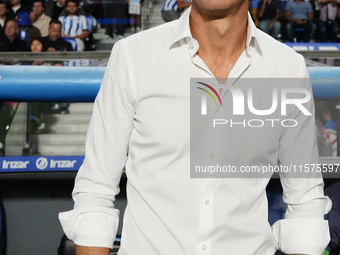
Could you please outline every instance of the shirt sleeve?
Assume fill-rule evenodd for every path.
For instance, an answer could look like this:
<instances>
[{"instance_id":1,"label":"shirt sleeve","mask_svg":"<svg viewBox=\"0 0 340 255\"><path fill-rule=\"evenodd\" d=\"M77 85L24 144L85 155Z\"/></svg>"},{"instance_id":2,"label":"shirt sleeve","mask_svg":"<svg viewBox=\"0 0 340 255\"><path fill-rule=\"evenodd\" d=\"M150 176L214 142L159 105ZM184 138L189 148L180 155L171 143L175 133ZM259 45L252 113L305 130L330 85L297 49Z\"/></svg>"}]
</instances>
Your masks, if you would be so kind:
<instances>
[{"instance_id":1,"label":"shirt sleeve","mask_svg":"<svg viewBox=\"0 0 340 255\"><path fill-rule=\"evenodd\" d=\"M283 166L297 166L298 172L284 173L280 173L281 182L283 189L283 199L287 206L285 218L274 223L272 227L276 247L286 254L299 254L318 255L322 254L330 240L328 221L324 220L324 214L330 210L331 206L331 202L329 198L325 196L323 191L324 185L321 173L315 169L319 156L318 152L315 128L314 103L312 91L307 68L302 57L299 63L303 67L299 77L306 77L304 78L298 78L295 82L311 92L311 99L302 105L313 115L306 116L298 107L292 105L288 119L295 119L299 124L293 128L286 128L281 137L279 147L279 159ZM300 173L299 168L300 164L304 170L307 166L308 171ZM314 171L311 170L314 163Z\"/></svg>"},{"instance_id":2,"label":"shirt sleeve","mask_svg":"<svg viewBox=\"0 0 340 255\"><path fill-rule=\"evenodd\" d=\"M83 32L84 31L88 30L88 26L87 21L85 16L80 17L82 18L81 21L82 25L81 23L82 27Z\"/></svg>"},{"instance_id":3,"label":"shirt sleeve","mask_svg":"<svg viewBox=\"0 0 340 255\"><path fill-rule=\"evenodd\" d=\"M132 66L126 64L129 56L126 47L122 47L121 43L117 42L114 46L104 76L99 93L96 98L92 115L87 133L85 159L77 174L75 181L75 185L72 195L74 202L74 209L70 211L60 213L59 217L63 230L69 239L73 240L77 245L95 247L105 247L112 248L118 227L119 216L119 212L114 206L115 197L119 192L119 186L120 180L125 163L127 159L128 145L133 126L133 122L134 104L132 98L129 73L128 69Z\"/></svg>"},{"instance_id":4,"label":"shirt sleeve","mask_svg":"<svg viewBox=\"0 0 340 255\"><path fill-rule=\"evenodd\" d=\"M306 2L307 4L307 13L312 13L313 15L313 10L311 5L310 2Z\"/></svg>"},{"instance_id":5,"label":"shirt sleeve","mask_svg":"<svg viewBox=\"0 0 340 255\"><path fill-rule=\"evenodd\" d=\"M285 11L290 11L291 13L292 9L292 2L290 1L289 0L285 7Z\"/></svg>"}]
</instances>

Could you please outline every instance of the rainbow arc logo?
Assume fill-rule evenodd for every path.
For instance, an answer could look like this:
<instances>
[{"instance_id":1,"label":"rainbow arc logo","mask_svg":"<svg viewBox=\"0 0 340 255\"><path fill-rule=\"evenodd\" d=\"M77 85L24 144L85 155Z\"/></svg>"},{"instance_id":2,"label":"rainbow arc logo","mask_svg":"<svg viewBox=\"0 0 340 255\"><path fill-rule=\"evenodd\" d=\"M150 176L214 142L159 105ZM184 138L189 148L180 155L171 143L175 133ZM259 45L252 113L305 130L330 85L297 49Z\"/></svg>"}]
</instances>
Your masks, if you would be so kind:
<instances>
[{"instance_id":1,"label":"rainbow arc logo","mask_svg":"<svg viewBox=\"0 0 340 255\"><path fill-rule=\"evenodd\" d=\"M211 86L205 83L199 82L197 82L197 83L205 86L209 88L218 98L221 105L222 107L222 102L220 97L215 89ZM216 100L215 99L213 95L207 90L203 88L199 87L197 87L197 88L202 90L206 92L206 93L210 95L210 96L213 100L216 106L217 106Z\"/></svg>"},{"instance_id":2,"label":"rainbow arc logo","mask_svg":"<svg viewBox=\"0 0 340 255\"><path fill-rule=\"evenodd\" d=\"M216 95L219 101L221 106L222 106L222 102L220 97L216 90L211 86L205 83L201 82L197 82L197 83L207 87L209 89ZM202 95L202 104L201 113L202 115L206 115L207 111L207 104L205 95L206 94ZM213 94L208 90L204 88L198 87L195 88L205 91L213 100L216 106L217 106L217 103L215 99Z\"/></svg>"}]
</instances>

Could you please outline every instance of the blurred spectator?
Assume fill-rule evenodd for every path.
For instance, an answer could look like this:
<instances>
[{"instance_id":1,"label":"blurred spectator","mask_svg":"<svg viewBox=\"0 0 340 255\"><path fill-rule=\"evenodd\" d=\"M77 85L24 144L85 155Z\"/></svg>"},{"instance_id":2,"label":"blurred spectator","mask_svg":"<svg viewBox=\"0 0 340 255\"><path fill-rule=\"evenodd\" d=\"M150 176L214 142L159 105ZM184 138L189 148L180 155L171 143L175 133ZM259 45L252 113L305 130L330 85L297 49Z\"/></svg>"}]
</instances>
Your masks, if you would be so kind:
<instances>
[{"instance_id":1,"label":"blurred spectator","mask_svg":"<svg viewBox=\"0 0 340 255\"><path fill-rule=\"evenodd\" d=\"M111 38L113 38L115 33L117 37L117 39L121 39L124 38L125 28L128 23L127 10L126 5L127 5L126 1L118 0L114 0L110 1L104 1L103 4L103 11L106 29L105 34Z\"/></svg>"},{"instance_id":2,"label":"blurred spectator","mask_svg":"<svg viewBox=\"0 0 340 255\"><path fill-rule=\"evenodd\" d=\"M0 2L0 41L3 41L5 37L5 24L9 19L9 18L7 14L8 10L8 6L6 2L2 0Z\"/></svg>"},{"instance_id":3,"label":"blurred spectator","mask_svg":"<svg viewBox=\"0 0 340 255\"><path fill-rule=\"evenodd\" d=\"M21 4L21 0L9 0L10 4L11 4L11 8L8 13L10 19L15 19L18 14L22 12L26 12L29 13L31 11L30 8L25 5L23 5Z\"/></svg>"},{"instance_id":4,"label":"blurred spectator","mask_svg":"<svg viewBox=\"0 0 340 255\"><path fill-rule=\"evenodd\" d=\"M19 27L19 35L20 39L26 41L28 46L30 46L31 43L34 39L42 37L41 36L41 34L38 28L34 27L31 23L31 21L29 18L29 14L26 12L22 12L17 15L16 21Z\"/></svg>"},{"instance_id":5,"label":"blurred spectator","mask_svg":"<svg viewBox=\"0 0 340 255\"><path fill-rule=\"evenodd\" d=\"M281 27L281 23L278 21L281 15L280 4L278 0L261 0L258 5L258 17L260 21L259 25L258 27L263 31L268 34L270 34L273 38L277 39L278 35L280 32Z\"/></svg>"},{"instance_id":6,"label":"blurred spectator","mask_svg":"<svg viewBox=\"0 0 340 255\"><path fill-rule=\"evenodd\" d=\"M66 42L61 36L62 25L60 21L58 20L52 20L49 27L48 32L48 36L47 36L42 39L43 45L43 49L46 51L72 51L73 49L70 43Z\"/></svg>"},{"instance_id":7,"label":"blurred spectator","mask_svg":"<svg viewBox=\"0 0 340 255\"><path fill-rule=\"evenodd\" d=\"M140 13L141 5L140 0L127 0L129 7L130 23L132 28L135 28L135 32L140 32L141 30L141 17Z\"/></svg>"},{"instance_id":8,"label":"blurred spectator","mask_svg":"<svg viewBox=\"0 0 340 255\"><path fill-rule=\"evenodd\" d=\"M319 34L319 38L320 42L324 42L326 41L326 37L327 29L330 33L331 37L331 42L336 42L337 40L337 36L339 32L339 28L338 24L336 20L338 6L339 0L318 0L320 4L320 16L318 22Z\"/></svg>"},{"instance_id":9,"label":"blurred spectator","mask_svg":"<svg viewBox=\"0 0 340 255\"><path fill-rule=\"evenodd\" d=\"M38 39L34 39L31 43L30 48L31 52L39 52L43 51L43 46L42 39L40 38L36 38Z\"/></svg>"},{"instance_id":10,"label":"blurred spectator","mask_svg":"<svg viewBox=\"0 0 340 255\"><path fill-rule=\"evenodd\" d=\"M66 14L65 11L65 6L66 0L59 0L55 1L47 1L45 4L46 9L45 10L45 14L50 17L51 17L52 21L53 19L57 19L60 17L58 16L63 16Z\"/></svg>"},{"instance_id":11,"label":"blurred spectator","mask_svg":"<svg viewBox=\"0 0 340 255\"><path fill-rule=\"evenodd\" d=\"M31 44L30 47L31 52L39 52L43 51L43 47L42 38L37 38L39 39L34 39ZM33 65L41 65L45 64L45 61L43 60L35 60L30 64Z\"/></svg>"},{"instance_id":12,"label":"blurred spectator","mask_svg":"<svg viewBox=\"0 0 340 255\"><path fill-rule=\"evenodd\" d=\"M4 46L2 50L3 51L28 51L28 47L26 42L22 40L18 37L19 31L18 25L14 20L10 20L6 23L5 28L5 33L6 37L4 42Z\"/></svg>"},{"instance_id":13,"label":"blurred spectator","mask_svg":"<svg viewBox=\"0 0 340 255\"><path fill-rule=\"evenodd\" d=\"M313 12L313 17L315 21L319 20L320 12L320 5L319 0L309 0L309 1L311 4Z\"/></svg>"},{"instance_id":14,"label":"blurred spectator","mask_svg":"<svg viewBox=\"0 0 340 255\"><path fill-rule=\"evenodd\" d=\"M0 149L2 149L5 143L5 136L11 124L12 119L14 112L14 111L11 105L5 102L0 102L0 117L1 115L0 122ZM0 153L0 156L4 156L5 155L1 155Z\"/></svg>"},{"instance_id":15,"label":"blurred spectator","mask_svg":"<svg viewBox=\"0 0 340 255\"><path fill-rule=\"evenodd\" d=\"M29 16L33 23L31 24L35 27L38 28L41 34L41 36L47 36L48 34L48 29L51 18L45 15L44 12L45 9L44 2L43 0L34 0L33 3L32 7L32 11Z\"/></svg>"},{"instance_id":16,"label":"blurred spectator","mask_svg":"<svg viewBox=\"0 0 340 255\"><path fill-rule=\"evenodd\" d=\"M323 125L320 121L316 119L315 122L316 126L316 130L317 144L320 158L321 157L331 157L333 156L332 151L332 145L329 137L327 134Z\"/></svg>"},{"instance_id":17,"label":"blurred spectator","mask_svg":"<svg viewBox=\"0 0 340 255\"><path fill-rule=\"evenodd\" d=\"M339 255L340 253L340 219L339 215L340 211L340 182L338 181L333 184L325 189L324 194L329 197L332 202L332 206L331 209L328 214L324 216L326 221L327 220L328 220L331 239L326 249L329 253L330 255ZM335 164L333 169L337 169ZM328 254L328 253L324 253L324 254Z\"/></svg>"},{"instance_id":18,"label":"blurred spectator","mask_svg":"<svg viewBox=\"0 0 340 255\"><path fill-rule=\"evenodd\" d=\"M191 4L191 2L187 2L184 0L165 0L162 9L162 17L165 22L169 22L178 19L180 16L180 12L181 14L182 9L188 8Z\"/></svg>"},{"instance_id":19,"label":"blurred spectator","mask_svg":"<svg viewBox=\"0 0 340 255\"><path fill-rule=\"evenodd\" d=\"M86 18L84 15L79 15L78 12L78 2L75 0L67 0L66 5L67 16L59 17L59 20L62 24L62 37L66 37L71 38L76 40L77 44L77 51L83 51L85 46L83 40L87 38L88 36L88 28Z\"/></svg>"},{"instance_id":20,"label":"blurred spectator","mask_svg":"<svg viewBox=\"0 0 340 255\"><path fill-rule=\"evenodd\" d=\"M325 112L323 115L324 121L325 121L324 125L325 131L328 136L330 139L332 146L333 156L337 156L337 127L336 123L332 118L332 116L330 112Z\"/></svg>"},{"instance_id":21,"label":"blurred spectator","mask_svg":"<svg viewBox=\"0 0 340 255\"><path fill-rule=\"evenodd\" d=\"M289 1L286 5L285 12L285 16L287 20L286 28L289 41L293 42L295 36L296 38L296 33L295 28L301 28L305 29L304 34L302 40L304 42L309 42L315 31L316 25L312 22L313 18L313 11L310 3L303 0L295 0L293 1Z\"/></svg>"}]
</instances>

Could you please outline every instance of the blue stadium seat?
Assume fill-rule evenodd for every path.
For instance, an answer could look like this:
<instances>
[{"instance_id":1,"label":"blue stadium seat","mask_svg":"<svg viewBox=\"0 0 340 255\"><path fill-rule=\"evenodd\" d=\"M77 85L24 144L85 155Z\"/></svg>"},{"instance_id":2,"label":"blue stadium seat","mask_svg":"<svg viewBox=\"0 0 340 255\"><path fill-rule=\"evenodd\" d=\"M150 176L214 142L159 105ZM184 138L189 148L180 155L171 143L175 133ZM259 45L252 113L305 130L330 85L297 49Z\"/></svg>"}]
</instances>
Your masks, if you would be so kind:
<instances>
[{"instance_id":1,"label":"blue stadium seat","mask_svg":"<svg viewBox=\"0 0 340 255\"><path fill-rule=\"evenodd\" d=\"M78 50L77 49L77 45L76 40L73 40L75 39L65 37L64 39L63 37L63 39L71 44L74 51Z\"/></svg>"},{"instance_id":2,"label":"blue stadium seat","mask_svg":"<svg viewBox=\"0 0 340 255\"><path fill-rule=\"evenodd\" d=\"M304 32L305 30L305 28L295 28L295 31L298 32Z\"/></svg>"}]
</instances>

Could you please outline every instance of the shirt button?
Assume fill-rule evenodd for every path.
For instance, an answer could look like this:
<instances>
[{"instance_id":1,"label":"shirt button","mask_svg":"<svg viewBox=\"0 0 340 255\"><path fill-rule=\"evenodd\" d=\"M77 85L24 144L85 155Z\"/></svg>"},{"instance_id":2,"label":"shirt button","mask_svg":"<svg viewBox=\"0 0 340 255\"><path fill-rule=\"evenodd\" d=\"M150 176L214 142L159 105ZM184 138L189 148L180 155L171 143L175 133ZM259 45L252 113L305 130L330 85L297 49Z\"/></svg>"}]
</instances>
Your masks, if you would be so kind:
<instances>
[{"instance_id":1,"label":"shirt button","mask_svg":"<svg viewBox=\"0 0 340 255\"><path fill-rule=\"evenodd\" d=\"M202 247L203 250L206 250L207 248L206 244L205 246L204 244Z\"/></svg>"},{"instance_id":2,"label":"shirt button","mask_svg":"<svg viewBox=\"0 0 340 255\"><path fill-rule=\"evenodd\" d=\"M194 48L194 44L192 43L190 43L189 46L192 50Z\"/></svg>"},{"instance_id":3,"label":"shirt button","mask_svg":"<svg viewBox=\"0 0 340 255\"><path fill-rule=\"evenodd\" d=\"M215 155L213 154L211 154L210 157L211 158L213 159Z\"/></svg>"},{"instance_id":4,"label":"shirt button","mask_svg":"<svg viewBox=\"0 0 340 255\"><path fill-rule=\"evenodd\" d=\"M207 199L206 201L205 199L205 204L208 205L210 201Z\"/></svg>"}]
</instances>

